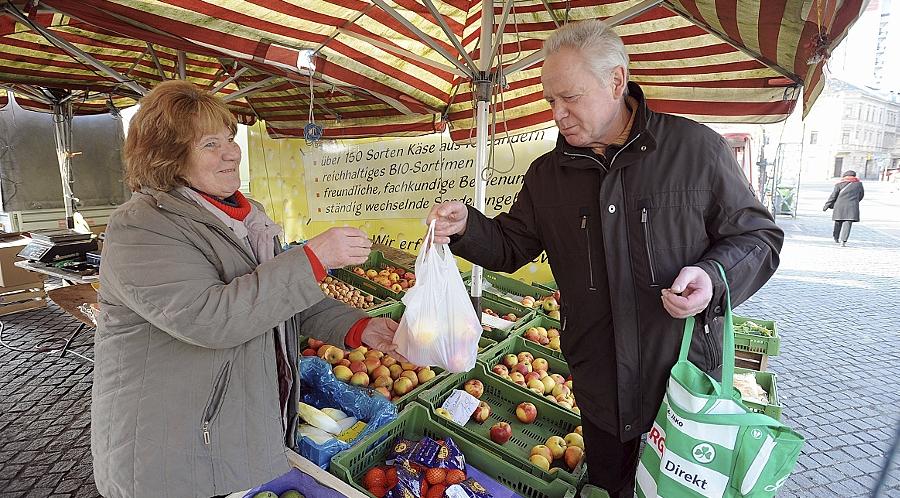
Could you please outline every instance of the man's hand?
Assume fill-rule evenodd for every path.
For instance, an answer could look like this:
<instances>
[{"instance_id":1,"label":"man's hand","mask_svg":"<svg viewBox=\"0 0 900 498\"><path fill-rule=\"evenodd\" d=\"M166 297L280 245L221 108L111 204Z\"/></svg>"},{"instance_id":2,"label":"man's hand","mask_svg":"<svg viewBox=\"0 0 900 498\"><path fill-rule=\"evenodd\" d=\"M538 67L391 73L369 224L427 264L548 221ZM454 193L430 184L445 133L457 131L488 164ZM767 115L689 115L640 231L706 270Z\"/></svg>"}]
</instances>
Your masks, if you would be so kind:
<instances>
[{"instance_id":1,"label":"man's hand","mask_svg":"<svg viewBox=\"0 0 900 498\"><path fill-rule=\"evenodd\" d=\"M361 336L361 342L368 347L381 351L392 356L401 361L408 361L403 356L396 352L396 346L393 341L399 324L390 318L372 318L368 323Z\"/></svg>"},{"instance_id":2,"label":"man's hand","mask_svg":"<svg viewBox=\"0 0 900 498\"><path fill-rule=\"evenodd\" d=\"M703 269L693 266L689 266L682 269L669 289L662 289L662 300L664 309L674 318L680 319L695 315L706 309L712 297L713 285L711 279Z\"/></svg>"},{"instance_id":3,"label":"man's hand","mask_svg":"<svg viewBox=\"0 0 900 498\"><path fill-rule=\"evenodd\" d=\"M348 227L334 227L309 240L307 244L326 269L335 268L351 265L364 263L370 254L372 243L368 238L365 232L356 228Z\"/></svg>"},{"instance_id":4,"label":"man's hand","mask_svg":"<svg viewBox=\"0 0 900 498\"><path fill-rule=\"evenodd\" d=\"M466 205L460 201L449 201L435 205L431 210L426 220L426 224L430 224L432 220L436 220L435 227L435 235L434 242L437 244L446 244L450 241L449 236L458 234L461 235L466 231L468 211Z\"/></svg>"}]
</instances>

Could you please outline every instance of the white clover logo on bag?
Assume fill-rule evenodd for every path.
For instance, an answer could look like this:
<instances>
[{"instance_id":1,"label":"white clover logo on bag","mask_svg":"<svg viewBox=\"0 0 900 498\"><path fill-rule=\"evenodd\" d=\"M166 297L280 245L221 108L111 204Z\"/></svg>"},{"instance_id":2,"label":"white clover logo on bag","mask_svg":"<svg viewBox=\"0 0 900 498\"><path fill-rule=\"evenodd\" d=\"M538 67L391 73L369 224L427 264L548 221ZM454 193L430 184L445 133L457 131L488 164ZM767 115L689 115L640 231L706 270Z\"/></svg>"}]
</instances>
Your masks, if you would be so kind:
<instances>
[{"instance_id":1,"label":"white clover logo on bag","mask_svg":"<svg viewBox=\"0 0 900 498\"><path fill-rule=\"evenodd\" d=\"M757 428L756 428L751 431L751 435L754 439L758 439L757 440L761 438L763 434L761 430Z\"/></svg>"},{"instance_id":2,"label":"white clover logo on bag","mask_svg":"<svg viewBox=\"0 0 900 498\"><path fill-rule=\"evenodd\" d=\"M703 464L707 464L713 461L715 457L715 450L711 444L707 443L702 443L695 445L692 451L692 455L695 460L699 463Z\"/></svg>"}]
</instances>

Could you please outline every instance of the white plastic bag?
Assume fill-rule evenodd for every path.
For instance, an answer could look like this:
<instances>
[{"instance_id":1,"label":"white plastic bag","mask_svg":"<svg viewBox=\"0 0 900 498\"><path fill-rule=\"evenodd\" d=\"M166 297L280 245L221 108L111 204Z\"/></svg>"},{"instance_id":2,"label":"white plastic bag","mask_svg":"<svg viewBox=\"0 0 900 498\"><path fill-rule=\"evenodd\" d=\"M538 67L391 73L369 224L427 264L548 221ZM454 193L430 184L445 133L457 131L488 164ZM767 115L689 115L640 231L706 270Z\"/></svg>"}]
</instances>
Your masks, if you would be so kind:
<instances>
[{"instance_id":1,"label":"white plastic bag","mask_svg":"<svg viewBox=\"0 0 900 498\"><path fill-rule=\"evenodd\" d=\"M434 223L432 222L415 263L416 285L408 290L402 300L406 307L394 339L398 352L416 365L433 365L455 373L467 371L474 367L482 328L467 293L454 258L446 244L434 244Z\"/></svg>"}]
</instances>

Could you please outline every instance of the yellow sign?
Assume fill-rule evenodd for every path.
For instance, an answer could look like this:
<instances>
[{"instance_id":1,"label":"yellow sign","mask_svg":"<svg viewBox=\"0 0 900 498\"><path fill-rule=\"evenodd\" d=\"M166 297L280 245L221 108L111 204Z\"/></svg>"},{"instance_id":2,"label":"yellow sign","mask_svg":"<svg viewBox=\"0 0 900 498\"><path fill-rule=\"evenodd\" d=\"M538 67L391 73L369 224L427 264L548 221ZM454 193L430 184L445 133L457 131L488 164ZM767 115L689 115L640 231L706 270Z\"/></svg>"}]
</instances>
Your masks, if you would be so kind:
<instances>
[{"instance_id":1,"label":"yellow sign","mask_svg":"<svg viewBox=\"0 0 900 498\"><path fill-rule=\"evenodd\" d=\"M319 147L310 147L301 139L269 139L261 124L250 129L247 154L250 160L250 196L263 204L270 216L284 228L287 242L308 239L333 226L355 226L365 231L378 243L417 253L426 230L424 219L436 203L459 199L473 206L475 191L475 145L455 144L446 136L434 135L412 138L351 140L323 142ZM487 179L485 212L489 217L509 210L522 186L524 175L532 161L553 148L556 138L555 129L496 138L493 144ZM516 274L520 280L544 282L553 279L543 255ZM467 271L470 265L461 261L460 268Z\"/></svg>"},{"instance_id":2,"label":"yellow sign","mask_svg":"<svg viewBox=\"0 0 900 498\"><path fill-rule=\"evenodd\" d=\"M309 161L305 184L311 218L315 220L338 220L404 218L424 218L434 205L449 200L461 200L472 206L476 181L474 145L462 145L432 137L394 139L352 144L338 143L326 144L305 154ZM553 146L544 140L545 132L539 131L498 140L494 147L495 167L487 172L486 214L490 216L509 209L523 183L525 171L532 160ZM515 158L515 147L521 149Z\"/></svg>"}]
</instances>

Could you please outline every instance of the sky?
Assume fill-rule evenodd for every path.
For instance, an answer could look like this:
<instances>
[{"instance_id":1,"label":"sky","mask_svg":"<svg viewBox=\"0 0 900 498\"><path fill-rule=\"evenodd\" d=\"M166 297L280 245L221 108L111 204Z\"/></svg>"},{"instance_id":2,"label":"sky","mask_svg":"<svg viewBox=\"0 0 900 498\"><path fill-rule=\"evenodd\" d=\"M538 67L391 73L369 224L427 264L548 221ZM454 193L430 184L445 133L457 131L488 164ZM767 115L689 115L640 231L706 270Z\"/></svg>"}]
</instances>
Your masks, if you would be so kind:
<instances>
[{"instance_id":1,"label":"sky","mask_svg":"<svg viewBox=\"0 0 900 498\"><path fill-rule=\"evenodd\" d=\"M830 75L860 86L870 86L885 91L900 92L900 0L870 0L865 12L851 28L847 36L834 51L827 65ZM884 62L880 84L875 79L875 56L878 34L880 29L886 29ZM881 25L886 20L885 26Z\"/></svg>"}]
</instances>

